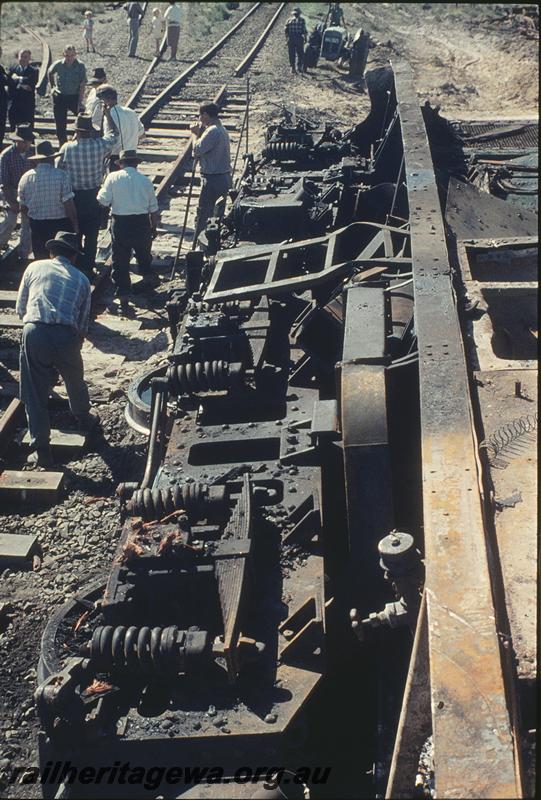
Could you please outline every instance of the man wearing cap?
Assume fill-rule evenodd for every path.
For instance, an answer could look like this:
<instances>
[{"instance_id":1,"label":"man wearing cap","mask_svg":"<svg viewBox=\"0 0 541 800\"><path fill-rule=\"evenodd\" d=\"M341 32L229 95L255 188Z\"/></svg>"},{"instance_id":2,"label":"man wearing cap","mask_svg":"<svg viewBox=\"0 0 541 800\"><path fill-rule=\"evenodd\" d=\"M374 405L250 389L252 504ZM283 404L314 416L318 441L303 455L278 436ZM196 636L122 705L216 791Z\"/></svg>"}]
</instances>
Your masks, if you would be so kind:
<instances>
[{"instance_id":1,"label":"man wearing cap","mask_svg":"<svg viewBox=\"0 0 541 800\"><path fill-rule=\"evenodd\" d=\"M4 246L8 241L16 225L20 209L17 199L17 191L20 179L32 167L32 163L28 161L27 154L35 140L30 124L20 124L10 136L13 142L12 146L2 152L0 159L0 185L4 198L7 203L6 216L0 223L0 246ZM28 259L32 249L31 236L28 218L25 214L21 214L21 225L19 247L19 258Z\"/></svg>"},{"instance_id":2,"label":"man wearing cap","mask_svg":"<svg viewBox=\"0 0 541 800\"><path fill-rule=\"evenodd\" d=\"M109 114L104 117L104 131L106 135L110 134L114 125L118 132L118 140L111 152L109 167L110 171L114 171L117 167L118 156L121 151L135 151L141 138L145 131L144 127L136 113L131 109L119 105L117 92L111 85L103 84L96 89L96 94L105 107L109 110Z\"/></svg>"},{"instance_id":3,"label":"man wearing cap","mask_svg":"<svg viewBox=\"0 0 541 800\"><path fill-rule=\"evenodd\" d=\"M149 177L138 172L137 167L141 160L135 151L121 151L119 158L120 170L109 174L98 194L98 201L104 206L112 208L112 277L115 284L122 311L127 314L130 310L129 297L131 288L130 271L131 254L133 249L143 278L143 287L154 288L158 280L151 270L152 257L151 252L152 239L158 223L158 204L153 184Z\"/></svg>"},{"instance_id":4,"label":"man wearing cap","mask_svg":"<svg viewBox=\"0 0 541 800\"><path fill-rule=\"evenodd\" d=\"M200 104L199 111L199 123L191 126L193 151L195 157L199 159L202 185L197 212L196 225L194 233L194 242L205 226L208 219L213 215L216 202L220 198L226 196L231 185L230 146L229 134L219 119L219 108L214 102Z\"/></svg>"},{"instance_id":5,"label":"man wearing cap","mask_svg":"<svg viewBox=\"0 0 541 800\"><path fill-rule=\"evenodd\" d=\"M58 140L60 145L64 144L67 139L66 131L68 109L75 115L84 108L84 93L86 82L86 70L84 64L78 61L75 46L67 46L64 50L64 57L54 62L48 72L53 98L53 109Z\"/></svg>"},{"instance_id":6,"label":"man wearing cap","mask_svg":"<svg viewBox=\"0 0 541 800\"><path fill-rule=\"evenodd\" d=\"M79 232L77 216L73 199L74 195L69 176L65 170L55 169L54 162L56 154L50 142L46 140L39 143L36 147L36 154L27 158L33 168L24 174L20 180L18 188L18 200L22 213L28 215L32 237L32 248L35 258L47 258L46 242L59 231L72 229L75 233Z\"/></svg>"},{"instance_id":7,"label":"man wearing cap","mask_svg":"<svg viewBox=\"0 0 541 800\"><path fill-rule=\"evenodd\" d=\"M118 140L118 134L113 131L105 136L99 136L95 130L90 116L79 115L76 122L75 139L64 144L60 150L58 167L67 171L70 177L79 228L79 247L84 249L80 266L88 277L92 279L96 256L101 214L100 206L96 198L103 179L104 171L104 160ZM110 115L109 108L104 113Z\"/></svg>"},{"instance_id":8,"label":"man wearing cap","mask_svg":"<svg viewBox=\"0 0 541 800\"><path fill-rule=\"evenodd\" d=\"M35 113L35 93L38 80L38 70L30 64L31 54L30 49L21 49L18 54L18 63L8 71L11 82L9 88L9 98L11 102L9 110L10 129L14 131L17 125L23 123L29 123L33 128Z\"/></svg>"},{"instance_id":9,"label":"man wearing cap","mask_svg":"<svg viewBox=\"0 0 541 800\"><path fill-rule=\"evenodd\" d=\"M78 252L76 234L62 231L45 244L50 258L32 262L24 273L19 290L16 305L17 313L24 323L20 357L20 396L25 406L31 443L35 449L27 462L45 467L52 464L50 445L50 423L48 411L48 399L51 386L51 376L56 372L64 378L71 411L82 429L90 429L96 425L97 418L91 414L88 390L84 380L84 369L81 354L81 346L88 328L91 294L89 280L74 266Z\"/></svg>"},{"instance_id":10,"label":"man wearing cap","mask_svg":"<svg viewBox=\"0 0 541 800\"><path fill-rule=\"evenodd\" d=\"M293 14L286 23L285 28L285 34L288 47L288 54L292 73L303 71L303 65L304 43L307 37L307 32L305 20L301 15L301 9L297 7L293 10Z\"/></svg>"},{"instance_id":11,"label":"man wearing cap","mask_svg":"<svg viewBox=\"0 0 541 800\"><path fill-rule=\"evenodd\" d=\"M85 106L85 113L92 118L92 124L96 130L101 131L103 122L103 103L97 96L96 91L98 87L106 83L106 74L104 69L99 67L94 70L93 75L87 84L92 87L87 96Z\"/></svg>"}]
</instances>

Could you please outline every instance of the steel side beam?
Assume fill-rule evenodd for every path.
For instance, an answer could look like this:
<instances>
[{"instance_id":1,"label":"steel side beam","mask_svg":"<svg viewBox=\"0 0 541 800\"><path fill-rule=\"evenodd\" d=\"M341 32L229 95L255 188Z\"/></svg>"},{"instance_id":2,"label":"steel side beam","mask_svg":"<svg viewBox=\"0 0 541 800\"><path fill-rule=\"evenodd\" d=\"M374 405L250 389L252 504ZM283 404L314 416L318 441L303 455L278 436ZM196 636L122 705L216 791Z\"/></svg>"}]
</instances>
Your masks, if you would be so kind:
<instances>
[{"instance_id":1,"label":"steel side beam","mask_svg":"<svg viewBox=\"0 0 541 800\"><path fill-rule=\"evenodd\" d=\"M515 798L521 796L495 618L479 484L480 480L466 366L432 161L420 107L409 65L394 66L397 99L402 134L409 205L416 329L419 347L421 433L427 612L436 797L440 798Z\"/></svg>"}]
</instances>

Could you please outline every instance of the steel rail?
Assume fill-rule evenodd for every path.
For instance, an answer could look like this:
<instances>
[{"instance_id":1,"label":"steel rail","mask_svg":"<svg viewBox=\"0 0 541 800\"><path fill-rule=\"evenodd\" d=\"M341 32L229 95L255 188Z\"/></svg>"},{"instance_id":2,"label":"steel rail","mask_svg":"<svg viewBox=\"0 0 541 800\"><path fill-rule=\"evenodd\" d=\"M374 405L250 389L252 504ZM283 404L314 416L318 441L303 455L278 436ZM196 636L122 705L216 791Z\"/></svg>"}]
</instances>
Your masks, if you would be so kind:
<instances>
[{"instance_id":1,"label":"steel rail","mask_svg":"<svg viewBox=\"0 0 541 800\"><path fill-rule=\"evenodd\" d=\"M187 145L183 148L158 186L156 193L159 201L163 199L170 186L186 171L191 161L192 149L191 139ZM276 22L282 10L288 4L282 3L248 55L259 51L264 44L272 27ZM227 95L227 85L224 84L213 99L213 102L220 107L225 103ZM247 67L246 63L248 56L238 64L233 73L236 77L244 64L244 72ZM239 147L242 139L242 130L239 141ZM240 22L245 21L246 15L244 16ZM247 13L252 13L255 7ZM234 29L228 33L232 34Z\"/></svg>"},{"instance_id":2,"label":"steel rail","mask_svg":"<svg viewBox=\"0 0 541 800\"><path fill-rule=\"evenodd\" d=\"M515 761L512 730L506 696L506 682L499 645L492 592L486 534L483 523L479 473L467 370L435 177L425 128L409 65L401 64L393 67L405 159L405 172L409 202L415 318L419 352L421 435L427 609L431 708L434 749L436 797L443 798L515 798L521 796L519 769Z\"/></svg>"},{"instance_id":3,"label":"steel rail","mask_svg":"<svg viewBox=\"0 0 541 800\"><path fill-rule=\"evenodd\" d=\"M274 26L285 7L286 7L287 3L283 1L257 41L246 56L237 67L234 72L234 77L241 77L248 69L264 44L270 32Z\"/></svg>"},{"instance_id":4,"label":"steel rail","mask_svg":"<svg viewBox=\"0 0 541 800\"><path fill-rule=\"evenodd\" d=\"M36 87L36 91L41 97L45 94L47 87L48 71L51 64L52 56L50 48L46 40L32 29L22 25L22 29L39 42L42 48L42 58L39 70L38 81Z\"/></svg>"},{"instance_id":5,"label":"steel rail","mask_svg":"<svg viewBox=\"0 0 541 800\"><path fill-rule=\"evenodd\" d=\"M237 31L255 11L261 7L263 3L256 3L238 22L207 51L197 60L195 61L166 87L162 92L147 105L139 115L141 120L144 125L148 125L154 116L177 91L181 89L196 70L207 63Z\"/></svg>"}]
</instances>

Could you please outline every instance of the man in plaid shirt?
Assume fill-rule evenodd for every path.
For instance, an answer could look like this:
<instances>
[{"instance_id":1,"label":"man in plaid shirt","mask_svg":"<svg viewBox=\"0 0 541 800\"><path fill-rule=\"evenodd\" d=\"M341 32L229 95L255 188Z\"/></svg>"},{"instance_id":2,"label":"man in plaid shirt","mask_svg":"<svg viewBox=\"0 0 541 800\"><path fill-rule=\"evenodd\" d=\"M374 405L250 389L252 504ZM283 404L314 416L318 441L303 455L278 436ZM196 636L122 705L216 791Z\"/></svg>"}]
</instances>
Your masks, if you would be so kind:
<instances>
[{"instance_id":1,"label":"man in plaid shirt","mask_svg":"<svg viewBox=\"0 0 541 800\"><path fill-rule=\"evenodd\" d=\"M76 139L65 143L60 150L58 167L67 171L71 180L79 227L79 246L83 251L80 267L91 280L95 265L101 214L100 206L96 198L104 175L104 159L108 156L119 139L114 122L110 120L111 132L104 136L97 136L90 116L79 115L76 122ZM105 116L110 117L109 109L105 109Z\"/></svg>"},{"instance_id":2,"label":"man in plaid shirt","mask_svg":"<svg viewBox=\"0 0 541 800\"><path fill-rule=\"evenodd\" d=\"M89 393L84 380L84 369L81 354L81 346L87 331L89 322L91 294L89 281L75 265L76 259L80 255L75 234L61 231L53 239L46 242L49 259L32 262L24 273L17 297L16 312L24 322L20 356L20 396L25 406L31 443L36 448L27 461L38 466L49 466L52 462L50 447L50 423L48 411L48 400L53 370L59 372L65 381L71 410L82 429L91 430L98 420L90 411Z\"/></svg>"},{"instance_id":3,"label":"man in plaid shirt","mask_svg":"<svg viewBox=\"0 0 541 800\"><path fill-rule=\"evenodd\" d=\"M289 59L292 73L296 73L296 60L299 72L303 72L304 48L304 43L307 36L307 30L305 20L301 15L301 11L298 7L293 10L293 16L288 19L285 26L285 32L288 48Z\"/></svg>"},{"instance_id":4,"label":"man in plaid shirt","mask_svg":"<svg viewBox=\"0 0 541 800\"><path fill-rule=\"evenodd\" d=\"M35 259L46 258L48 253L45 243L59 231L72 230L78 234L78 223L76 210L73 200L74 194L69 176L65 171L56 169L54 165L55 152L50 141L46 140L36 145L36 154L28 158L34 168L23 175L18 185L18 200L22 213L28 215L32 237L32 247Z\"/></svg>"},{"instance_id":5,"label":"man in plaid shirt","mask_svg":"<svg viewBox=\"0 0 541 800\"><path fill-rule=\"evenodd\" d=\"M16 132L9 137L13 140L12 146L4 151L0 157L0 187L7 205L5 220L0 221L0 246L4 246L8 241L16 225L20 209L17 200L17 188L22 175L32 167L31 162L28 162L27 155L35 138L29 123L17 125ZM21 214L21 225L19 249L19 257L26 260L29 256L32 248L28 218Z\"/></svg>"}]
</instances>

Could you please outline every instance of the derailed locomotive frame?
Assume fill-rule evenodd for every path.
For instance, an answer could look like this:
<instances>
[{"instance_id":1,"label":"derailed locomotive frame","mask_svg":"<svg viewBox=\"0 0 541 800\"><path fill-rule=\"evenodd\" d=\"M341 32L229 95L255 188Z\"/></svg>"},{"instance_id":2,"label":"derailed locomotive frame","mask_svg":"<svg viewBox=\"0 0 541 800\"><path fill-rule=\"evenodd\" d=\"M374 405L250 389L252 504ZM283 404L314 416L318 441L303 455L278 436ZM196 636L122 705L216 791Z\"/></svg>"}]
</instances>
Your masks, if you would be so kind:
<instances>
[{"instance_id":1,"label":"derailed locomotive frame","mask_svg":"<svg viewBox=\"0 0 541 800\"><path fill-rule=\"evenodd\" d=\"M43 682L37 694L46 745L66 747L74 733L79 737L101 721L110 730L92 757L100 759L113 741L120 754L144 752L145 761L170 758L181 741L193 763L202 757L224 758L230 740L243 743L243 754L256 760L270 733L285 734L326 673L326 640L343 627L346 611L354 604L364 619L355 618L356 628L370 648L368 629L380 623L415 626L418 575L411 563L421 538L397 532L396 493L396 423L392 420L393 376L418 370L415 354L395 347L418 341L422 461L422 506L427 576L413 655L413 671L426 669L426 644L430 663L430 692L424 681L421 731L433 733L438 796L520 796L491 595L468 385L435 180L420 109L407 67L379 76L379 104L364 123L365 141L377 140L381 178L400 180L405 165L410 225L356 223L319 239L271 248L260 247L235 259L221 253L200 271L207 302L181 292L169 311L176 337L169 368L147 381L153 397L147 470L140 486L124 487L128 516L99 611L101 624L93 630L87 658L76 658ZM261 701L228 708L226 723L206 731L175 722L173 736L141 723L141 733L128 734L140 724L129 711L118 714L123 682L135 684L153 671L165 680L200 671L210 683L191 689L201 717L215 676L207 671L212 658L221 661L227 681L213 696L227 695L247 664L263 652L258 636L273 643L275 702ZM280 552L297 561L278 603L293 595L284 617L248 586L251 574L266 580L254 561L254 519L269 537L280 531ZM409 711L415 701L415 671L407 689L388 785L388 797L410 795L422 741L406 759L404 743L413 733ZM164 596L157 599L165 610L163 624L133 623L134 606L142 619L163 588L185 586L198 597L212 597L212 613L224 623L219 637L212 614L179 614L185 629L179 630ZM278 267L284 254L315 245L326 252L317 276L301 263L298 275ZM383 612L374 613L384 595L374 556L379 547L383 567L399 591ZM353 237L362 230L364 242L350 258L332 261L340 236ZM113 676L109 688L83 696L99 675ZM241 272L251 258L263 263L253 276ZM167 419L167 397L177 398L176 419ZM256 611L272 623L274 634L258 623ZM325 587L327 574L348 586ZM226 277L220 294L215 289L223 272ZM305 290L313 293L310 302L299 297ZM257 400L255 420L247 412ZM416 305L412 327L412 285Z\"/></svg>"}]
</instances>

